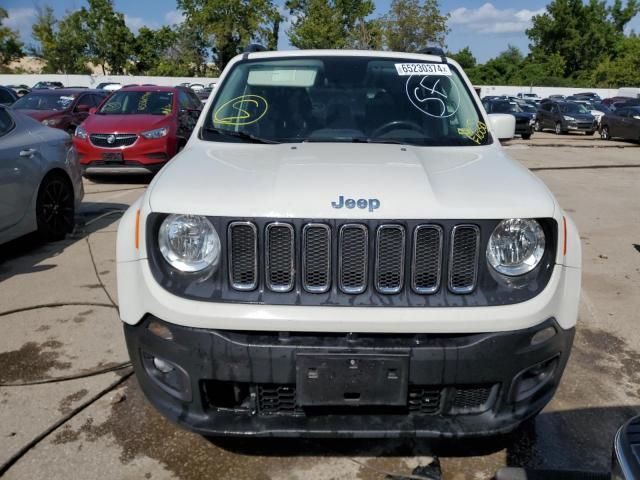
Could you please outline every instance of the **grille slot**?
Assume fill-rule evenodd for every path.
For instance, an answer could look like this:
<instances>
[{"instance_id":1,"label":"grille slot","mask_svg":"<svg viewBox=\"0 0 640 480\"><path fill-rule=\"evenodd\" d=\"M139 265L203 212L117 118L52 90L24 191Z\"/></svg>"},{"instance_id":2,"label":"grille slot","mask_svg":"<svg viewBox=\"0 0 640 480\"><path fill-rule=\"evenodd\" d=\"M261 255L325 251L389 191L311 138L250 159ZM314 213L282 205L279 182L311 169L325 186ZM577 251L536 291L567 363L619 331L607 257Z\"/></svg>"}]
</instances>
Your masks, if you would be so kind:
<instances>
[{"instance_id":1,"label":"grille slot","mask_svg":"<svg viewBox=\"0 0 640 480\"><path fill-rule=\"evenodd\" d=\"M266 258L265 265L267 286L270 290L278 292L288 292L293 288L294 282L294 230L291 225L282 223L272 223L266 226Z\"/></svg>"},{"instance_id":2,"label":"grille slot","mask_svg":"<svg viewBox=\"0 0 640 480\"><path fill-rule=\"evenodd\" d=\"M480 232L478 227L474 225L458 225L453 227L451 234L451 244L449 264L449 289L454 293L461 294L470 293L475 289L477 278L477 274L480 240Z\"/></svg>"},{"instance_id":3,"label":"grille slot","mask_svg":"<svg viewBox=\"0 0 640 480\"><path fill-rule=\"evenodd\" d=\"M476 385L478 386L460 387L456 387L452 403L452 410L455 412L461 413L480 412L485 411L489 408L488 404L492 396L494 385Z\"/></svg>"},{"instance_id":4,"label":"grille slot","mask_svg":"<svg viewBox=\"0 0 640 480\"><path fill-rule=\"evenodd\" d=\"M114 148L130 146L137 140L138 136L135 134L91 134L90 137L91 143L96 146L104 148ZM109 143L108 139L113 136L113 142Z\"/></svg>"},{"instance_id":5,"label":"grille slot","mask_svg":"<svg viewBox=\"0 0 640 480\"><path fill-rule=\"evenodd\" d=\"M412 266L412 287L415 292L421 294L429 294L437 292L440 286L441 278L443 238L443 232L442 228L436 225L418 225L414 232L414 240Z\"/></svg>"},{"instance_id":6,"label":"grille slot","mask_svg":"<svg viewBox=\"0 0 640 480\"><path fill-rule=\"evenodd\" d=\"M409 388L408 403L409 412L431 415L437 414L440 410L441 398L441 390L433 387L426 387L412 386Z\"/></svg>"},{"instance_id":7,"label":"grille slot","mask_svg":"<svg viewBox=\"0 0 640 480\"><path fill-rule=\"evenodd\" d=\"M303 232L302 275L303 286L308 292L315 293L324 293L329 290L331 283L331 231L328 225L320 224L312 224L304 225Z\"/></svg>"},{"instance_id":8,"label":"grille slot","mask_svg":"<svg viewBox=\"0 0 640 480\"><path fill-rule=\"evenodd\" d=\"M380 292L386 294L398 293L403 288L405 256L405 231L403 227L398 225L382 225L377 230L376 253L375 278L376 289Z\"/></svg>"},{"instance_id":9,"label":"grille slot","mask_svg":"<svg viewBox=\"0 0 640 480\"><path fill-rule=\"evenodd\" d=\"M339 287L344 293L353 294L358 294L366 291L368 280L368 252L369 248L368 235L368 230L366 226L358 224L347 224L342 226L340 230L339 251Z\"/></svg>"},{"instance_id":10,"label":"grille slot","mask_svg":"<svg viewBox=\"0 0 640 480\"><path fill-rule=\"evenodd\" d=\"M244 291L254 290L257 286L258 280L258 254L257 231L256 226L249 222L232 222L229 226L228 232L229 244L230 246L228 250L229 260L229 276L232 287L237 290Z\"/></svg>"},{"instance_id":11,"label":"grille slot","mask_svg":"<svg viewBox=\"0 0 640 480\"><path fill-rule=\"evenodd\" d=\"M257 385L257 400L259 412L263 415L292 414L298 413L299 410L296 407L296 390L294 386L288 385Z\"/></svg>"}]
</instances>

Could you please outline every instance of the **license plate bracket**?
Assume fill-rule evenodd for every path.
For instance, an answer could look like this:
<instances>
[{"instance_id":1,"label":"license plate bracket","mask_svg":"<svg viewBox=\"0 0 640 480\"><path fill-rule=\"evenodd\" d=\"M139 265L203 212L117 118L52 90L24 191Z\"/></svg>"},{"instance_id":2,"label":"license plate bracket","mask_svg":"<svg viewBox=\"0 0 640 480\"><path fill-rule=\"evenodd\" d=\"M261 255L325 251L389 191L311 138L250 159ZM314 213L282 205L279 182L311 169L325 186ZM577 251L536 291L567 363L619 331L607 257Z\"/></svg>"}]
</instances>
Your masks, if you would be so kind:
<instances>
[{"instance_id":1,"label":"license plate bracket","mask_svg":"<svg viewBox=\"0 0 640 480\"><path fill-rule=\"evenodd\" d=\"M102 156L102 160L107 163L121 163L124 161L123 154L120 152L110 152L108 153L103 153Z\"/></svg>"},{"instance_id":2,"label":"license plate bracket","mask_svg":"<svg viewBox=\"0 0 640 480\"><path fill-rule=\"evenodd\" d=\"M409 365L409 354L389 354L385 355L369 354L325 354L301 353L296 356L296 395L298 405L303 407L318 406L405 406L407 402Z\"/></svg>"}]
</instances>

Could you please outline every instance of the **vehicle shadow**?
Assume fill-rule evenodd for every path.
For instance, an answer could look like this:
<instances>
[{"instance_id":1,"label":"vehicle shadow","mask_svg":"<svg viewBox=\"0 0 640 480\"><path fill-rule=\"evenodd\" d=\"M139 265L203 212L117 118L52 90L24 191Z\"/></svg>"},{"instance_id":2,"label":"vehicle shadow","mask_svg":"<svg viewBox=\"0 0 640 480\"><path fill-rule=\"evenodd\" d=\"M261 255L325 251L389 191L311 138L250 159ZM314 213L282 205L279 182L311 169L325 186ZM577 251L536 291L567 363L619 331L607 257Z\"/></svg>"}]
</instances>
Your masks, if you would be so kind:
<instances>
[{"instance_id":1,"label":"vehicle shadow","mask_svg":"<svg viewBox=\"0 0 640 480\"><path fill-rule=\"evenodd\" d=\"M97 175L86 175L85 179L89 181L88 185L95 184L118 184L141 185L145 185L149 184L155 175L151 174L101 174Z\"/></svg>"},{"instance_id":2,"label":"vehicle shadow","mask_svg":"<svg viewBox=\"0 0 640 480\"><path fill-rule=\"evenodd\" d=\"M544 412L512 433L484 439L445 440L405 439L274 439L244 438L238 439L206 438L216 446L237 454L256 456L367 457L437 457L443 461L444 478L476 478L473 465L482 465L496 471L504 466L549 470L567 470L597 472L609 472L611 463L613 440L616 432L627 420L640 413L640 405L580 409L555 412ZM476 457L489 457L480 463ZM492 455L504 451L505 455Z\"/></svg>"},{"instance_id":3,"label":"vehicle shadow","mask_svg":"<svg viewBox=\"0 0 640 480\"><path fill-rule=\"evenodd\" d=\"M42 263L47 260L54 258L70 246L83 239L92 233L105 228L119 220L121 212L125 211L130 205L119 203L95 202L83 202L76 215L76 225L73 232L63 240L49 243L43 242L34 232L4 244L0 250L0 283L14 276L40 272L56 268L56 263Z\"/></svg>"}]
</instances>

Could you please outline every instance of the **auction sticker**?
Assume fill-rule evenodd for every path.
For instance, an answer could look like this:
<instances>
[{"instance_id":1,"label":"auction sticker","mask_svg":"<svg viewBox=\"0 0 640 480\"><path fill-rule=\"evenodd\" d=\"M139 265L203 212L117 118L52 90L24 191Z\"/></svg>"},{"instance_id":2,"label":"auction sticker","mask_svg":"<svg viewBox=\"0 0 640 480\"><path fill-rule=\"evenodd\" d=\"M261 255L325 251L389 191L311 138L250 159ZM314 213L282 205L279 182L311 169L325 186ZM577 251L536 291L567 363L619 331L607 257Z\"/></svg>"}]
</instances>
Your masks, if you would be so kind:
<instances>
[{"instance_id":1,"label":"auction sticker","mask_svg":"<svg viewBox=\"0 0 640 480\"><path fill-rule=\"evenodd\" d=\"M451 76L452 74L448 65L444 64L414 63L400 63L395 65L398 75L402 76L419 75L434 75Z\"/></svg>"}]
</instances>

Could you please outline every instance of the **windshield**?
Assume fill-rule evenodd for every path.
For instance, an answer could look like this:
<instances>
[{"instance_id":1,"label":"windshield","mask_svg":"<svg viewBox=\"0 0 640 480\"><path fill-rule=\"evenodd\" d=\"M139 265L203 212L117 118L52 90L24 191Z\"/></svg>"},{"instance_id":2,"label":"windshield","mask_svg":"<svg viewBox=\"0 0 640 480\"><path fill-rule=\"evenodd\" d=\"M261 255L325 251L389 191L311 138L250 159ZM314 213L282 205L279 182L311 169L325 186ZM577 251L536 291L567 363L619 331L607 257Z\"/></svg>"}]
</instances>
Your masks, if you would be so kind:
<instances>
[{"instance_id":1,"label":"windshield","mask_svg":"<svg viewBox=\"0 0 640 480\"><path fill-rule=\"evenodd\" d=\"M53 94L30 94L26 95L17 101L12 105L12 109L23 110L47 110L62 111L68 109L72 103L75 97L74 95L64 95L52 93Z\"/></svg>"},{"instance_id":2,"label":"windshield","mask_svg":"<svg viewBox=\"0 0 640 480\"><path fill-rule=\"evenodd\" d=\"M568 103L566 104L562 104L560 105L560 109L562 113L582 113L586 114L590 112L589 111L584 105L580 104L572 104Z\"/></svg>"},{"instance_id":3,"label":"windshield","mask_svg":"<svg viewBox=\"0 0 640 480\"><path fill-rule=\"evenodd\" d=\"M446 146L471 146L490 142L490 135L468 90L455 68L437 63L366 57L324 56L252 61L238 63L224 81L206 118L202 134L204 139L214 141L247 141L271 143L294 142L372 142Z\"/></svg>"},{"instance_id":4,"label":"windshield","mask_svg":"<svg viewBox=\"0 0 640 480\"><path fill-rule=\"evenodd\" d=\"M492 109L492 113L520 113L523 111L517 103L511 102L495 102Z\"/></svg>"},{"instance_id":5,"label":"windshield","mask_svg":"<svg viewBox=\"0 0 640 480\"><path fill-rule=\"evenodd\" d=\"M105 102L97 113L105 115L110 115L114 114L121 115L134 115L139 114L162 115L168 115L172 113L173 109L173 92L127 91L117 91Z\"/></svg>"},{"instance_id":6,"label":"windshield","mask_svg":"<svg viewBox=\"0 0 640 480\"><path fill-rule=\"evenodd\" d=\"M536 113L537 111L536 107L532 106L534 105L526 104L519 104L519 106L523 112Z\"/></svg>"}]
</instances>

